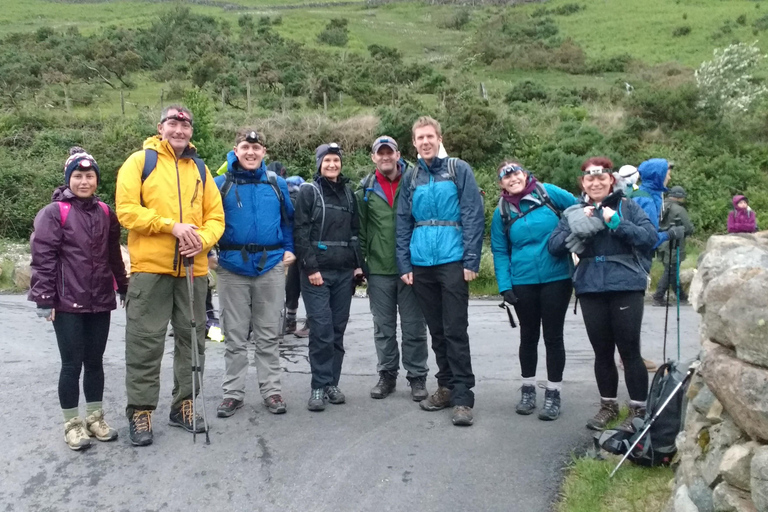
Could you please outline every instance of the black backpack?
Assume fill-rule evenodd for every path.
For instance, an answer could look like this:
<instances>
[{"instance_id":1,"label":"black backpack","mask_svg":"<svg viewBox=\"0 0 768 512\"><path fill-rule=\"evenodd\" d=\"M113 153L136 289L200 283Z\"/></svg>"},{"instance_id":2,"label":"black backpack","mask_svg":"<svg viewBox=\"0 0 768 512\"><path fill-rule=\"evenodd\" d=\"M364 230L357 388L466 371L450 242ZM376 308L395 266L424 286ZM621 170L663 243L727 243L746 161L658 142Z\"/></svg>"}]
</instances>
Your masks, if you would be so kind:
<instances>
[{"instance_id":1,"label":"black backpack","mask_svg":"<svg viewBox=\"0 0 768 512\"><path fill-rule=\"evenodd\" d=\"M669 465L677 451L675 439L684 426L687 384L681 388L670 401L646 434L637 444L628 459L641 466L649 466ZM634 419L635 434L617 430L607 430L595 436L595 444L608 452L619 455L624 455L635 440L639 437L654 415L674 390L686 377L687 370L692 364L688 362L668 362L659 367L652 381L648 397L646 417Z\"/></svg>"},{"instance_id":2,"label":"black backpack","mask_svg":"<svg viewBox=\"0 0 768 512\"><path fill-rule=\"evenodd\" d=\"M555 206L544 187L541 183L537 182L533 191L533 195L539 199L540 203L523 212L518 211L513 211L512 205L501 196L498 205L502 221L506 241L511 253L511 248L509 242L509 235L512 225L518 220L535 210L541 207L547 207L560 219L562 211Z\"/></svg>"},{"instance_id":3,"label":"black backpack","mask_svg":"<svg viewBox=\"0 0 768 512\"><path fill-rule=\"evenodd\" d=\"M277 182L277 175L274 171L268 170L266 172L267 182L249 178L243 179L234 177L233 173L228 170L225 174L225 180L220 190L222 201L226 198L233 185L244 185L248 184L263 185L269 185L275 193L280 204L282 221L287 224L290 223L285 206L285 198ZM238 206L240 206L240 200L238 195ZM235 193L238 194L236 188Z\"/></svg>"}]
</instances>

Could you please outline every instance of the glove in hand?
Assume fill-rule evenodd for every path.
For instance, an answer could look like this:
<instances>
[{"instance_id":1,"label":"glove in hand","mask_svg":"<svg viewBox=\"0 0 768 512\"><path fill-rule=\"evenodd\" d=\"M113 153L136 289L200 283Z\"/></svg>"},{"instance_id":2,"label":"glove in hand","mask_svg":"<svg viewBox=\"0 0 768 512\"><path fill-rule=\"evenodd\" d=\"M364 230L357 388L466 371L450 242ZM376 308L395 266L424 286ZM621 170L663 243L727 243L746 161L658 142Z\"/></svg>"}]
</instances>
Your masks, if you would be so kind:
<instances>
[{"instance_id":1,"label":"glove in hand","mask_svg":"<svg viewBox=\"0 0 768 512\"><path fill-rule=\"evenodd\" d=\"M519 302L517 297L511 289L510 289L503 292L502 296L505 302L511 305L514 305Z\"/></svg>"},{"instance_id":2,"label":"glove in hand","mask_svg":"<svg viewBox=\"0 0 768 512\"><path fill-rule=\"evenodd\" d=\"M583 239L590 238L605 228L605 224L601 218L594 216L587 216L584 212L584 207L580 205L575 205L566 209L563 214L569 225L571 233Z\"/></svg>"},{"instance_id":3,"label":"glove in hand","mask_svg":"<svg viewBox=\"0 0 768 512\"><path fill-rule=\"evenodd\" d=\"M573 253L577 254L581 254L585 250L586 246L584 240L572 233L565 239L565 245L568 250Z\"/></svg>"}]
</instances>

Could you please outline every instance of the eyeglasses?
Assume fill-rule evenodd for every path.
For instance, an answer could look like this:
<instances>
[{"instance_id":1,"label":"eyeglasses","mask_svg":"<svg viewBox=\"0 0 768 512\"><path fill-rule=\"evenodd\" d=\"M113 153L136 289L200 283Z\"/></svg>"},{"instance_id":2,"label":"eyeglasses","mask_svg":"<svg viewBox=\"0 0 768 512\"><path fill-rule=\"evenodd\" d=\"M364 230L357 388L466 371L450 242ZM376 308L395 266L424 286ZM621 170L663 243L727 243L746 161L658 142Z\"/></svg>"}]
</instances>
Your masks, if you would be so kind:
<instances>
[{"instance_id":1,"label":"eyeglasses","mask_svg":"<svg viewBox=\"0 0 768 512\"><path fill-rule=\"evenodd\" d=\"M175 120L181 122L186 122L192 125L192 120L190 116L183 111L179 111L174 114L163 117L160 122L162 124L169 120Z\"/></svg>"},{"instance_id":2,"label":"eyeglasses","mask_svg":"<svg viewBox=\"0 0 768 512\"><path fill-rule=\"evenodd\" d=\"M499 170L499 177L500 179L509 174L520 172L528 172L524 168L516 164L507 164Z\"/></svg>"}]
</instances>

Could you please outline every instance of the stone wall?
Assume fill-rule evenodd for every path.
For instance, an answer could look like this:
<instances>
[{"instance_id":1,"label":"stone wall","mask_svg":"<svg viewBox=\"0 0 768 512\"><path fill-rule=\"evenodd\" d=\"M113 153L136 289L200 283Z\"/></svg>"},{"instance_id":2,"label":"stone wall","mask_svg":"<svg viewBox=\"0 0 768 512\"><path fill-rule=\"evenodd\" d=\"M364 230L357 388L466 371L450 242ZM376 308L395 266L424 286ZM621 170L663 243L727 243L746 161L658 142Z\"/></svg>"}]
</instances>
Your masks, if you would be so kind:
<instances>
[{"instance_id":1,"label":"stone wall","mask_svg":"<svg viewBox=\"0 0 768 512\"><path fill-rule=\"evenodd\" d=\"M706 250L702 255L689 293L693 306L701 315L701 368L689 386L685 428L677 437L678 459L673 494L666 508L666 512L768 512L768 231L752 235L715 236L709 239Z\"/></svg>"}]
</instances>

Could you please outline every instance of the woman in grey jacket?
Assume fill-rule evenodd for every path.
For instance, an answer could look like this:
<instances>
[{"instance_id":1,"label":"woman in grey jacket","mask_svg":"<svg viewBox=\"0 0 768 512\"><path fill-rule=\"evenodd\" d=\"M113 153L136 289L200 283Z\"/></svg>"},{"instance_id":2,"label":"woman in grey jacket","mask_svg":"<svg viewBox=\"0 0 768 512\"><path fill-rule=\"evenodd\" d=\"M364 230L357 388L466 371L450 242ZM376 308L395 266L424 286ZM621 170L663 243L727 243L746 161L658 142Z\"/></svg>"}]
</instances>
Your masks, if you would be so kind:
<instances>
[{"instance_id":1,"label":"woman in grey jacket","mask_svg":"<svg viewBox=\"0 0 768 512\"><path fill-rule=\"evenodd\" d=\"M581 303L584 321L595 355L595 374L601 398L601 409L587 424L588 429L601 430L618 415L619 408L617 400L618 374L613 352L617 349L624 363L625 379L630 397L628 418L619 428L632 431L631 422L633 418L644 416L648 389L648 375L640 354L640 336L647 276L640 262L639 256L648 253L657 241L656 229L641 208L633 201L625 199L622 190L613 191L615 179L612 173L613 163L606 157L594 157L583 163L580 181L583 192L582 205L569 208L550 238L548 248L553 255L563 255L569 251L578 254L579 262L573 277L575 293ZM582 224L591 226L589 230L576 229Z\"/></svg>"}]
</instances>

